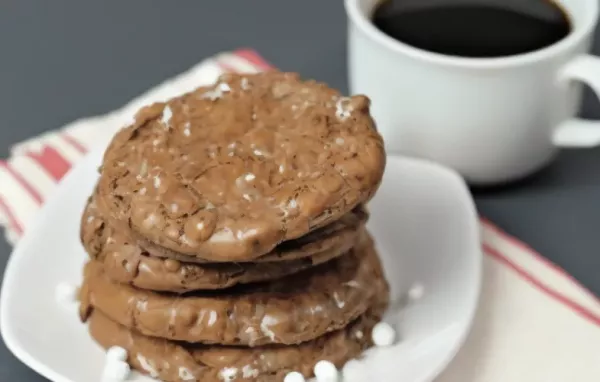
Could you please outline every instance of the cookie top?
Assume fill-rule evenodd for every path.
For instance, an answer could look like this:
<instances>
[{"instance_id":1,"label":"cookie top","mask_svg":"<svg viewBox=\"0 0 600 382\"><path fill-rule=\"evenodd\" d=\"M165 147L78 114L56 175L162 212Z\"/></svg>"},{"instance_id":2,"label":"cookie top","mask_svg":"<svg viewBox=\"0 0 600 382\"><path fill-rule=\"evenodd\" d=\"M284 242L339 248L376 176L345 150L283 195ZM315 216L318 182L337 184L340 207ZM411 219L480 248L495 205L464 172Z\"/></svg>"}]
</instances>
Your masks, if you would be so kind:
<instances>
[{"instance_id":1,"label":"cookie top","mask_svg":"<svg viewBox=\"0 0 600 382\"><path fill-rule=\"evenodd\" d=\"M196 292L183 296L147 291L114 282L107 278L101 265L94 261L87 264L81 292L81 313L84 317L87 311L93 307L101 311L114 321L148 336L191 342L255 346L272 343L294 344L310 340L343 327L366 311L377 291L387 288L379 260L371 241L366 239L361 244L347 254L324 264L273 282L258 284L251 284L216 292Z\"/></svg>"},{"instance_id":2,"label":"cookie top","mask_svg":"<svg viewBox=\"0 0 600 382\"><path fill-rule=\"evenodd\" d=\"M375 307L344 328L311 341L292 346L268 346L255 348L189 345L141 335L116 323L97 310L89 316L89 331L93 338L103 347L107 349L113 346L118 346L127 350L128 354L127 362L135 369L151 377L168 382L195 381L212 382L243 382L247 381L270 382L282 382L287 372L296 371L302 373L306 378L313 377L313 366L320 360L328 360L340 368L349 360L357 357L370 345L371 331L373 327L381 318L383 307Z\"/></svg>"},{"instance_id":3,"label":"cookie top","mask_svg":"<svg viewBox=\"0 0 600 382\"><path fill-rule=\"evenodd\" d=\"M363 96L345 97L321 83L300 80L296 74L270 72L252 75L225 75L213 86L201 88L164 103L158 103L142 109L132 125L117 133L105 154L99 182L99 203L104 215L121 222L151 242L167 249L212 261L247 261L265 254L282 241L297 238L340 217L371 197L381 181L385 163L383 142L369 113L369 100Z\"/></svg>"},{"instance_id":4,"label":"cookie top","mask_svg":"<svg viewBox=\"0 0 600 382\"><path fill-rule=\"evenodd\" d=\"M279 261L281 259L302 249L302 245L288 251L280 248L278 256L275 261L265 261L254 263L207 263L201 264L182 262L178 260L151 256L122 231L114 229L100 215L92 198L86 206L81 223L81 240L90 257L101 263L105 274L114 281L130 284L141 289L182 293L197 290L210 290L227 288L239 284L275 280L328 261L347 252L354 246L361 235L359 225L354 226L348 225L337 233L335 246L324 245L325 249L317 253L308 250L308 256ZM328 235L313 238L328 243L335 238ZM318 247L316 242L307 247ZM341 219L357 221L361 219Z\"/></svg>"}]
</instances>

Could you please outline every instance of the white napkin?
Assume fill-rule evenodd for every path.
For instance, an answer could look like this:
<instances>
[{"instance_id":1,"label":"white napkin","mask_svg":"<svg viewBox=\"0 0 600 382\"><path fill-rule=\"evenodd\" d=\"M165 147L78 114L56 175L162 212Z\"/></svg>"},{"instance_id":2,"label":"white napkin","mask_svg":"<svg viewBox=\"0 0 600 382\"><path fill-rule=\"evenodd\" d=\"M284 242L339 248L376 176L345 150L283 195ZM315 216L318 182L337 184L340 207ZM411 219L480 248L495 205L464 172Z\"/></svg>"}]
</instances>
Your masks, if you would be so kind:
<instances>
[{"instance_id":1,"label":"white napkin","mask_svg":"<svg viewBox=\"0 0 600 382\"><path fill-rule=\"evenodd\" d=\"M505 234L489 222L482 220L483 246L485 252L483 289L479 308L472 331L463 348L445 372L438 378L437 382L600 382L600 301L563 271L517 240ZM10 159L0 162L0 225L5 225L8 241L16 242L56 183L89 148L97 144L106 144L115 131L127 123L141 106L166 99L215 80L218 75L226 71L255 72L269 68L268 64L251 50L242 50L222 54L204 61L179 76L163 83L132 101L121 109L105 115L76 121L60 129L26 141L14 146Z\"/></svg>"}]
</instances>

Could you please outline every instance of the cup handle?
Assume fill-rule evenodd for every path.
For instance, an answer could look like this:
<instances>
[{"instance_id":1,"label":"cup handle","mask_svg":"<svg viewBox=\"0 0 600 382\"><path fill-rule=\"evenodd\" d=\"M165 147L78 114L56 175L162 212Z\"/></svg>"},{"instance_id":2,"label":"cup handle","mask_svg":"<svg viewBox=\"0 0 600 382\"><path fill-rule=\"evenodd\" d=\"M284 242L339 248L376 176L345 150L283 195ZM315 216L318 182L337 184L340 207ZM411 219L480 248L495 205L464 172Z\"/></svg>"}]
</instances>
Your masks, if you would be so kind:
<instances>
[{"instance_id":1,"label":"cup handle","mask_svg":"<svg viewBox=\"0 0 600 382\"><path fill-rule=\"evenodd\" d=\"M600 121L593 121L577 118L572 118L560 124L552 136L553 143L557 146L562 147L592 147L600 145ZM582 55L569 62L559 73L558 80L560 85L566 86L569 82L575 80L588 84L600 99L600 59L591 55Z\"/></svg>"}]
</instances>

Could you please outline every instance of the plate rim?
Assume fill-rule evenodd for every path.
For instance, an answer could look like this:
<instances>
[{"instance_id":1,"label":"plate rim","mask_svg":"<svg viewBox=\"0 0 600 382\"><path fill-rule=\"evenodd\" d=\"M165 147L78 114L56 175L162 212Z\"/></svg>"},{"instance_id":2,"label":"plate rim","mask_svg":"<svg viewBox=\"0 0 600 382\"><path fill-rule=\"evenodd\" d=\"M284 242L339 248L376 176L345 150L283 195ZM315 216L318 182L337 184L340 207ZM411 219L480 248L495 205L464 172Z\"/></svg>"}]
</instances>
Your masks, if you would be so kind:
<instances>
[{"instance_id":1,"label":"plate rim","mask_svg":"<svg viewBox=\"0 0 600 382\"><path fill-rule=\"evenodd\" d=\"M77 174L100 154L103 150L93 150L84 156L80 162L73 166L54 188L46 200L37 212L29 229L20 239L17 244L10 253L5 270L0 292L0 334L8 350L20 361L35 372L48 379L55 382L77 382L71 380L39 360L30 353L15 336L15 330L6 330L12 326L7 307L10 299L6 286L13 283L12 279L17 275L12 269L16 267L18 262L19 254L26 251L35 234L45 225L41 223L46 220L39 217L48 214L53 205L59 202L64 184L69 183Z\"/></svg>"},{"instance_id":2,"label":"plate rim","mask_svg":"<svg viewBox=\"0 0 600 382\"><path fill-rule=\"evenodd\" d=\"M475 290L474 301L468 314L462 333L453 349L447 353L443 361L438 363L437 367L432 368L430 373L421 380L412 382L431 382L445 370L463 347L472 329L482 293L483 273L483 254L481 230L476 204L465 180L458 172L453 169L428 159L406 157L398 155L388 155L387 159L392 161L407 160L419 165L424 165L452 177L459 186L461 191L464 195L468 206L469 223L474 226L469 228L475 236L473 252L476 254L476 268L474 292Z\"/></svg>"}]
</instances>

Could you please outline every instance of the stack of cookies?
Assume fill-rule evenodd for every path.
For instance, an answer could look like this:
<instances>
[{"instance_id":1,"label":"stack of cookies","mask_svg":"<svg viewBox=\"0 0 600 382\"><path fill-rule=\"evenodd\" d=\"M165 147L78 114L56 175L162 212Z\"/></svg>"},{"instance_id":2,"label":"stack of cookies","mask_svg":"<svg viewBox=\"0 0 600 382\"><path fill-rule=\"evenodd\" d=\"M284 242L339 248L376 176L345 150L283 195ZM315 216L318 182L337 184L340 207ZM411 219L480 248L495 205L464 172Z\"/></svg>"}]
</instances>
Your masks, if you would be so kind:
<instances>
[{"instance_id":1,"label":"stack of cookies","mask_svg":"<svg viewBox=\"0 0 600 382\"><path fill-rule=\"evenodd\" d=\"M127 363L144 374L166 381L282 381L287 373L295 371L309 378L317 361L327 360L340 367L370 345L370 330L379 321L388 301L388 289L373 242L364 228L368 216L363 205L373 196L382 178L385 162L383 143L370 116L368 99L361 96L346 98L321 83L301 81L295 74L272 72L257 75L223 75L216 84L140 110L132 125L118 132L104 155L99 182L85 209L81 227L82 242L91 259L84 269L80 313L95 340L107 349L116 345L128 351Z\"/></svg>"}]
</instances>

